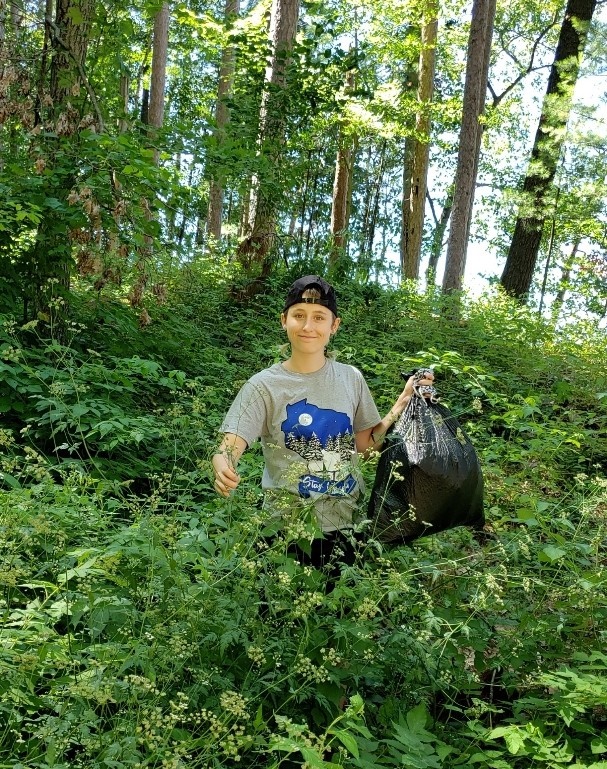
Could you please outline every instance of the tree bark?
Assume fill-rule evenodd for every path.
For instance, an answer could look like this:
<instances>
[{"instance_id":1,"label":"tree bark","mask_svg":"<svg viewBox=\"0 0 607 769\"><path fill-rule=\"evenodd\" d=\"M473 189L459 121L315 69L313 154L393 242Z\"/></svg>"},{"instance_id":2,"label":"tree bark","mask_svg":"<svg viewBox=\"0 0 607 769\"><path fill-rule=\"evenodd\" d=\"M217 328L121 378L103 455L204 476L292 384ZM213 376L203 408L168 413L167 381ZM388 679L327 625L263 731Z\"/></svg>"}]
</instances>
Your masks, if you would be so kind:
<instances>
[{"instance_id":1,"label":"tree bark","mask_svg":"<svg viewBox=\"0 0 607 769\"><path fill-rule=\"evenodd\" d=\"M531 155L531 159L523 185L522 200L504 270L501 277L501 283L506 292L523 301L529 293L538 257L545 220L549 217L553 204L553 183L570 113L574 87L578 76L580 60L584 49L588 28L596 6L596 0L568 0L553 63L549 77L542 111Z\"/></svg>"},{"instance_id":2,"label":"tree bark","mask_svg":"<svg viewBox=\"0 0 607 769\"><path fill-rule=\"evenodd\" d=\"M57 166L64 172L50 175L44 181L42 197L60 202L60 207L48 208L37 229L36 238L31 250L32 273L30 290L34 311L44 313L57 320L56 330L62 334L62 324L58 319L64 314L67 304L60 311L52 307L50 300L53 289L49 279L58 281L58 290L66 303L73 266L72 251L68 233L67 199L75 179L74 170L66 166L62 166L61 142L66 140L75 141L80 114L71 102L79 98L81 84L89 85L84 68L89 41L90 27L95 11L95 0L83 0L76 6L72 0L57 0L54 19L51 15L52 6L49 0L45 7L45 25L46 33L43 52L44 56L49 42L54 54L50 63L49 90L52 105L48 111L54 125L55 136L49 136L46 145L47 164L51 167ZM44 93L43 77L47 69L44 62L39 86L39 97ZM30 297L26 296L25 305L29 304ZM42 117L42 103L40 103L40 117Z\"/></svg>"},{"instance_id":3,"label":"tree bark","mask_svg":"<svg viewBox=\"0 0 607 769\"><path fill-rule=\"evenodd\" d=\"M435 221L435 226L433 234L430 254L426 272L426 286L434 286L436 282L436 275L438 262L442 251L444 238L448 223L452 212L453 192L453 187L451 186L447 193L447 197L443 206L440 219Z\"/></svg>"},{"instance_id":4,"label":"tree bark","mask_svg":"<svg viewBox=\"0 0 607 769\"><path fill-rule=\"evenodd\" d=\"M259 147L260 154L270 159L263 177L255 177L252 182L248 233L238 248L238 257L247 270L254 265L261 266L261 279L265 279L270 273L269 253L273 243L276 212L278 203L276 190L280 185L279 172L280 168L281 146L284 140L286 72L296 32L299 15L299 0L272 0L270 28L271 54L266 70L265 79L266 84L262 97L260 112Z\"/></svg>"},{"instance_id":5,"label":"tree bark","mask_svg":"<svg viewBox=\"0 0 607 769\"><path fill-rule=\"evenodd\" d=\"M350 211L349 202L351 195L353 176L354 150L355 141L348 132L346 126L340 125L333 187L330 232L331 242L328 262L329 272L333 274L345 260L347 245L347 233L349 225L349 215ZM355 84L354 71L347 72L345 92L351 92Z\"/></svg>"},{"instance_id":6,"label":"tree bark","mask_svg":"<svg viewBox=\"0 0 607 769\"><path fill-rule=\"evenodd\" d=\"M387 144L386 140L383 140L379 152L379 164L373 186L369 191L369 201L366 218L366 225L363 231L363 242L357 266L358 276L365 281L368 280L373 260L373 246L375 238L376 227L379 210L380 196L384 178Z\"/></svg>"},{"instance_id":7,"label":"tree bark","mask_svg":"<svg viewBox=\"0 0 607 769\"><path fill-rule=\"evenodd\" d=\"M169 13L169 4L164 2L154 19L151 77L148 116L148 124L155 128L162 128L164 121L164 109L166 78L166 70L168 49Z\"/></svg>"},{"instance_id":8,"label":"tree bark","mask_svg":"<svg viewBox=\"0 0 607 769\"><path fill-rule=\"evenodd\" d=\"M462 123L456 173L454 185L454 195L444 277L442 287L445 292L460 290L462 286L470 228L482 134L480 119L484 111L486 96L496 0L474 0L471 25L468 43L466 75L464 89Z\"/></svg>"},{"instance_id":9,"label":"tree bark","mask_svg":"<svg viewBox=\"0 0 607 769\"><path fill-rule=\"evenodd\" d=\"M408 151L410 158L410 168L405 163L405 171L407 178L403 191L401 242L400 246L402 278L416 280L419 276L429 160L429 137L431 125L429 106L432 100L436 65L436 45L438 25L438 7L435 0L429 0L422 28L417 95L419 104L419 109L416 116L415 135L406 143L411 145Z\"/></svg>"},{"instance_id":10,"label":"tree bark","mask_svg":"<svg viewBox=\"0 0 607 769\"><path fill-rule=\"evenodd\" d=\"M232 46L226 46L222 52L219 70L217 100L215 108L215 142L218 149L225 138L225 132L230 120L230 114L227 99L231 92L234 73L234 50ZM207 224L207 233L216 243L220 243L221 235L224 195L223 180L221 174L214 174L211 179L209 193L209 206ZM225 21L228 25L240 12L240 0L226 0L225 7Z\"/></svg>"},{"instance_id":11,"label":"tree bark","mask_svg":"<svg viewBox=\"0 0 607 769\"><path fill-rule=\"evenodd\" d=\"M50 35L55 49L51 65L50 78L50 94L54 104L56 115L63 109L81 83L82 79L82 68L84 64L89 40L90 26L95 6L94 0L84 0L76 6L72 0L57 0L54 25ZM76 7L79 14L73 13Z\"/></svg>"}]
</instances>

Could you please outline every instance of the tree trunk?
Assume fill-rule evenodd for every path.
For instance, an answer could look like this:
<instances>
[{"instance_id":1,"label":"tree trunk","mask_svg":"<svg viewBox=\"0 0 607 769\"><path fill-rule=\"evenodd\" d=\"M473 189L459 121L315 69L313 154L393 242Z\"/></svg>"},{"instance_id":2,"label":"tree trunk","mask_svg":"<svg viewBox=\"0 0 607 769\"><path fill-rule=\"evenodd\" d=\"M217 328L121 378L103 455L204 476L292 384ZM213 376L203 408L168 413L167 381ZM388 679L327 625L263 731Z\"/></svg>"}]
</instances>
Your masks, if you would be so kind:
<instances>
[{"instance_id":1,"label":"tree trunk","mask_svg":"<svg viewBox=\"0 0 607 769\"><path fill-rule=\"evenodd\" d=\"M128 119L129 93L130 77L126 74L122 74L120 78L120 95L122 114L119 119L118 127L119 133L125 133L129 128Z\"/></svg>"},{"instance_id":2,"label":"tree trunk","mask_svg":"<svg viewBox=\"0 0 607 769\"><path fill-rule=\"evenodd\" d=\"M22 25L24 14L24 9L22 0L13 0L10 4L10 21L12 30L16 35L22 31Z\"/></svg>"},{"instance_id":3,"label":"tree trunk","mask_svg":"<svg viewBox=\"0 0 607 769\"><path fill-rule=\"evenodd\" d=\"M347 233L349 225L349 201L351 197L353 174L354 152L354 141L344 126L340 126L333 187L330 232L331 242L328 263L329 270L332 274L345 260L347 245ZM354 88L355 84L354 72L347 72L345 93L351 92Z\"/></svg>"},{"instance_id":4,"label":"tree trunk","mask_svg":"<svg viewBox=\"0 0 607 769\"><path fill-rule=\"evenodd\" d=\"M77 4L70 0L57 0L54 25L47 17L47 24L51 24L51 38L55 50L51 64L50 83L50 92L55 108L55 115L59 114L82 83L82 75L89 39L90 25L94 12L95 4L94 0L84 0Z\"/></svg>"},{"instance_id":5,"label":"tree trunk","mask_svg":"<svg viewBox=\"0 0 607 769\"><path fill-rule=\"evenodd\" d=\"M142 110L142 121L148 126L147 135L151 142L155 143L158 133L164 122L166 71L168 51L169 15L169 5L165 2L155 14L153 28L152 57L149 97L146 114L146 120L143 120L146 101L145 89ZM140 306L148 282L153 251L153 237L149 234L144 234L144 244L138 248L138 255L135 267L137 277L133 285L128 299L133 307ZM144 216L147 221L151 221L154 215L148 199L142 199ZM153 161L156 166L159 162L159 149L155 146L153 152Z\"/></svg>"},{"instance_id":6,"label":"tree trunk","mask_svg":"<svg viewBox=\"0 0 607 769\"><path fill-rule=\"evenodd\" d=\"M482 134L480 119L483 114L485 105L493 28L497 0L474 0L471 25L468 43L466 75L464 89L462 121L449 238L447 248L445 271L442 287L445 292L460 290L462 286L470 228Z\"/></svg>"},{"instance_id":7,"label":"tree trunk","mask_svg":"<svg viewBox=\"0 0 607 769\"><path fill-rule=\"evenodd\" d=\"M561 271L561 276L558 284L557 293L551 308L551 315L553 324L557 322L563 305L566 293L569 287L569 283L572 269L575 263L575 259L580 245L580 241L576 240L573 245L570 253L566 258Z\"/></svg>"},{"instance_id":8,"label":"tree trunk","mask_svg":"<svg viewBox=\"0 0 607 769\"><path fill-rule=\"evenodd\" d=\"M381 144L380 152L379 165L372 194L370 194L371 199L371 203L368 209L367 226L363 239L363 244L358 264L358 274L365 282L369 277L373 259L373 246L375 238L375 233L380 200L381 190L384 176L387 144L385 139Z\"/></svg>"},{"instance_id":9,"label":"tree trunk","mask_svg":"<svg viewBox=\"0 0 607 769\"><path fill-rule=\"evenodd\" d=\"M523 185L522 201L501 281L503 288L514 297L523 300L529 293L539 253L544 223L549 216L553 206L553 183L570 113L574 87L578 76L580 60L584 49L588 28L596 6L596 0L568 0L553 63L549 77L541 116L536 134L530 162Z\"/></svg>"},{"instance_id":10,"label":"tree trunk","mask_svg":"<svg viewBox=\"0 0 607 769\"><path fill-rule=\"evenodd\" d=\"M307 153L306 173L301 196L301 210L299 216L299 231L297 241L297 257L300 258L303 248L305 227L308 196L310 185L313 152L310 148Z\"/></svg>"},{"instance_id":11,"label":"tree trunk","mask_svg":"<svg viewBox=\"0 0 607 769\"><path fill-rule=\"evenodd\" d=\"M313 173L310 194L310 201L306 233L305 249L304 254L305 258L309 258L310 254L310 247L312 235L313 225L316 210L317 200L317 193L319 177L319 174L318 166L313 168Z\"/></svg>"},{"instance_id":12,"label":"tree trunk","mask_svg":"<svg viewBox=\"0 0 607 769\"><path fill-rule=\"evenodd\" d=\"M45 26L53 53L50 68L50 95L52 103L49 114L54 123L54 135L49 136L46 146L48 167L59 166L63 172L46 177L42 198L57 201L62 205L47 209L37 231L31 262L33 266L32 285L35 309L53 316L56 312L49 309L48 279L58 279L60 292L65 296L69 290L71 271L73 266L71 245L68 234L67 199L74 182L73 170L61 165L60 143L68 138L75 142L79 113L71 103L78 98L80 86L86 78L84 67L89 40L90 27L95 11L95 0L82 0L77 6L70 0L57 0L54 20L50 14L52 7L50 1L46 3ZM43 94L44 84L41 80L38 93ZM44 64L42 76L46 73Z\"/></svg>"},{"instance_id":13,"label":"tree trunk","mask_svg":"<svg viewBox=\"0 0 607 769\"><path fill-rule=\"evenodd\" d=\"M156 14L154 21L151 77L148 116L148 124L154 128L162 128L164 121L164 110L166 75L168 49L169 11L169 3L164 3Z\"/></svg>"},{"instance_id":14,"label":"tree trunk","mask_svg":"<svg viewBox=\"0 0 607 769\"><path fill-rule=\"evenodd\" d=\"M262 98L260 113L259 148L260 154L270 159L263 177L253 179L251 193L249 231L239 247L238 256L247 270L254 265L261 266L261 276L264 280L270 273L269 253L273 242L276 214L278 203L276 189L280 187L281 146L284 140L286 71L296 32L299 13L299 0L273 0L270 25L271 54L265 77L266 85Z\"/></svg>"},{"instance_id":15,"label":"tree trunk","mask_svg":"<svg viewBox=\"0 0 607 769\"><path fill-rule=\"evenodd\" d=\"M229 123L230 117L227 99L231 92L234 73L234 50L232 46L226 46L223 50L219 70L217 97L215 112L215 141L217 148L221 145L225 138L226 129ZM224 196L223 180L220 174L214 174L210 182L207 233L217 244L221 238L222 217ZM240 0L226 0L225 7L225 21L227 26L240 12Z\"/></svg>"},{"instance_id":16,"label":"tree trunk","mask_svg":"<svg viewBox=\"0 0 607 769\"><path fill-rule=\"evenodd\" d=\"M436 58L436 45L438 25L438 8L435 0L430 0L422 28L418 83L418 94L419 109L416 116L415 136L406 142L410 147L410 170L403 192L401 241L401 278L418 280L421 255L429 158L429 137L431 125L429 109L433 94Z\"/></svg>"},{"instance_id":17,"label":"tree trunk","mask_svg":"<svg viewBox=\"0 0 607 769\"><path fill-rule=\"evenodd\" d=\"M447 197L442 210L440 220L436 221L432 239L431 251L426 271L426 283L427 287L435 285L436 279L437 266L441 255L445 233L452 212L453 194L453 187L451 187L447 193Z\"/></svg>"}]
</instances>

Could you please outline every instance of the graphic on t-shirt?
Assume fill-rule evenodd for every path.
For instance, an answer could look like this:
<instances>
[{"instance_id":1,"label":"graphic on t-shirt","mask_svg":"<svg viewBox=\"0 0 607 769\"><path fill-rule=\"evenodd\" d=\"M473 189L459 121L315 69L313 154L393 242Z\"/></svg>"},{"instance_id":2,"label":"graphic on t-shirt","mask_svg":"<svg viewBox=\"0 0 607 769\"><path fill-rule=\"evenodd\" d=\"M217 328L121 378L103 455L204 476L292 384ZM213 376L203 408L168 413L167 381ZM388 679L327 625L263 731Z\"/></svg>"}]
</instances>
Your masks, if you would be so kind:
<instances>
[{"instance_id":1,"label":"graphic on t-shirt","mask_svg":"<svg viewBox=\"0 0 607 769\"><path fill-rule=\"evenodd\" d=\"M351 493L357 483L351 472L352 455L355 449L352 425L349 416L345 413L329 409L322 409L304 399L294 404L287 404L287 418L280 424L285 437L285 444L287 448L301 456L306 463L308 472L299 478L299 492L302 497L309 497L312 492L341 496Z\"/></svg>"}]
</instances>

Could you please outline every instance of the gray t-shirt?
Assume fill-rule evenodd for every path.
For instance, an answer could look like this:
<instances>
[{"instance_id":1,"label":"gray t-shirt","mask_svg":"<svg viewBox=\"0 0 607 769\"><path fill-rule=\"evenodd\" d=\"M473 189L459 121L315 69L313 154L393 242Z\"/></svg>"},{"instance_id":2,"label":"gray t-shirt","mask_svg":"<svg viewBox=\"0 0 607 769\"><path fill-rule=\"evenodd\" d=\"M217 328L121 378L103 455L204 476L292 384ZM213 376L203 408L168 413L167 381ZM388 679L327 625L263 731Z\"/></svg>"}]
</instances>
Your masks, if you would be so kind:
<instances>
[{"instance_id":1,"label":"gray t-shirt","mask_svg":"<svg viewBox=\"0 0 607 769\"><path fill-rule=\"evenodd\" d=\"M364 489L357 466L354 434L373 427L380 421L380 416L361 372L354 367L328 359L322 369L308 374L294 373L277 364L256 374L244 384L230 408L220 428L222 432L236 434L250 445L261 437L265 466L261 485L266 493L266 505L278 513L285 507L285 498L312 503L322 531L351 527L353 510Z\"/></svg>"}]
</instances>

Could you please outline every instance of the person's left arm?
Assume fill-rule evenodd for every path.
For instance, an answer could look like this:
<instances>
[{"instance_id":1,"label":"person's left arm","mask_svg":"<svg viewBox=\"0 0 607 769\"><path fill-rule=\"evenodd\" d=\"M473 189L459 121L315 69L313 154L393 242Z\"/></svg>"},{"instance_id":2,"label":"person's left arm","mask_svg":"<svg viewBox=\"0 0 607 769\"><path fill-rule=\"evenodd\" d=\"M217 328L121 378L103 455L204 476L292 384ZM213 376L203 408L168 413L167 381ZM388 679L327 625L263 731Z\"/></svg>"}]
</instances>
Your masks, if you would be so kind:
<instances>
[{"instance_id":1,"label":"person's left arm","mask_svg":"<svg viewBox=\"0 0 607 769\"><path fill-rule=\"evenodd\" d=\"M373 450L379 450L382 444L386 434L392 425L399 417L405 409L411 399L414 389L414 376L411 376L394 404L380 422L370 428L356 433L355 438L356 448L358 453L367 454ZM415 384L420 386L433 384L434 376L429 373L427 377Z\"/></svg>"}]
</instances>

